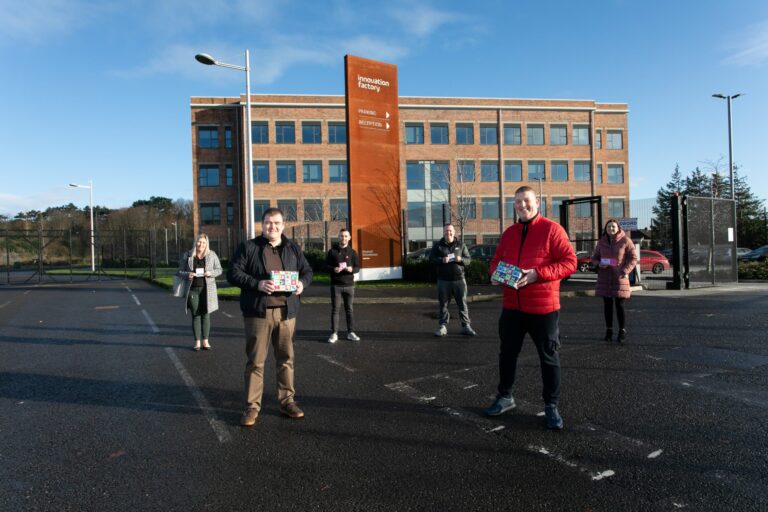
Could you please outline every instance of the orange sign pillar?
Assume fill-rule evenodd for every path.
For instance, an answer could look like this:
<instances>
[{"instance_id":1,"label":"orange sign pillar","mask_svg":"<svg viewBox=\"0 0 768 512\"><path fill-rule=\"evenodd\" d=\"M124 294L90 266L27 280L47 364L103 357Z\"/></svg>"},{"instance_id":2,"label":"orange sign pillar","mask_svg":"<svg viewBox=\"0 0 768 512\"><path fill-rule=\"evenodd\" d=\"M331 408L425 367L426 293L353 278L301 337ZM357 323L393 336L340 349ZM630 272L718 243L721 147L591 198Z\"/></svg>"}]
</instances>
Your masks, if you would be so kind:
<instances>
[{"instance_id":1,"label":"orange sign pillar","mask_svg":"<svg viewBox=\"0 0 768 512\"><path fill-rule=\"evenodd\" d=\"M350 227L354 245L361 260L360 280L394 279L402 278L402 227L400 191L399 118L397 78L397 66L348 55L345 58L346 92L348 183Z\"/></svg>"}]
</instances>

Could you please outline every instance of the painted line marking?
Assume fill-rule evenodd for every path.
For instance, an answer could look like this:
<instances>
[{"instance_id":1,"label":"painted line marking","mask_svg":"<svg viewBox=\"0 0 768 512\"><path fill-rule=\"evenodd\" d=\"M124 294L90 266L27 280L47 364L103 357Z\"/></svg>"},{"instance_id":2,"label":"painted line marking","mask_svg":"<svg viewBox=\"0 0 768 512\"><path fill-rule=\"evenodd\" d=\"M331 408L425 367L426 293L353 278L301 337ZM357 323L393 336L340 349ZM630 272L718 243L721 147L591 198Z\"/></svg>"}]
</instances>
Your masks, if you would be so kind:
<instances>
[{"instance_id":1,"label":"painted line marking","mask_svg":"<svg viewBox=\"0 0 768 512\"><path fill-rule=\"evenodd\" d=\"M107 306L97 306L93 309L98 310L105 310L118 309L121 307L118 305L111 305Z\"/></svg>"},{"instance_id":2,"label":"painted line marking","mask_svg":"<svg viewBox=\"0 0 768 512\"><path fill-rule=\"evenodd\" d=\"M182 363L170 347L166 347L165 350L178 372L189 389L216 435L221 443L227 442L231 441L231 437L224 423L219 420L210 404L197 386L193 379Z\"/></svg>"},{"instance_id":3,"label":"painted line marking","mask_svg":"<svg viewBox=\"0 0 768 512\"><path fill-rule=\"evenodd\" d=\"M146 310L142 309L142 313L149 324L151 328L154 333L159 333L160 330L151 318L149 314Z\"/></svg>"},{"instance_id":4,"label":"painted line marking","mask_svg":"<svg viewBox=\"0 0 768 512\"><path fill-rule=\"evenodd\" d=\"M502 425L495 427L485 431L488 433L491 433L506 429L504 425Z\"/></svg>"},{"instance_id":5,"label":"painted line marking","mask_svg":"<svg viewBox=\"0 0 768 512\"><path fill-rule=\"evenodd\" d=\"M133 291L126 285L124 285L125 288L129 293Z\"/></svg>"},{"instance_id":6,"label":"painted line marking","mask_svg":"<svg viewBox=\"0 0 768 512\"><path fill-rule=\"evenodd\" d=\"M135 295L136 294L131 294L131 296L135 302L136 304L140 306L141 304L139 300Z\"/></svg>"},{"instance_id":7,"label":"painted line marking","mask_svg":"<svg viewBox=\"0 0 768 512\"><path fill-rule=\"evenodd\" d=\"M316 356L330 363L331 364L338 366L344 369L349 372L356 372L357 370L346 365L336 360L329 356L321 354L319 354Z\"/></svg>"},{"instance_id":8,"label":"painted line marking","mask_svg":"<svg viewBox=\"0 0 768 512\"><path fill-rule=\"evenodd\" d=\"M463 387L463 389L470 389L478 386L478 384L473 384Z\"/></svg>"},{"instance_id":9,"label":"painted line marking","mask_svg":"<svg viewBox=\"0 0 768 512\"><path fill-rule=\"evenodd\" d=\"M22 294L25 295L26 295L30 293L31 291L32 290L27 290Z\"/></svg>"},{"instance_id":10,"label":"painted line marking","mask_svg":"<svg viewBox=\"0 0 768 512\"><path fill-rule=\"evenodd\" d=\"M527 449L533 452L547 457L568 467L579 470L580 472L589 474L594 482L616 475L614 471L609 469L607 470L596 472L592 472L587 468L579 466L576 462L571 461L552 451L543 446L528 445Z\"/></svg>"},{"instance_id":11,"label":"painted line marking","mask_svg":"<svg viewBox=\"0 0 768 512\"><path fill-rule=\"evenodd\" d=\"M222 311L222 314L227 317L230 318L234 318L234 316L226 312Z\"/></svg>"},{"instance_id":12,"label":"painted line marking","mask_svg":"<svg viewBox=\"0 0 768 512\"><path fill-rule=\"evenodd\" d=\"M1 304L0 305L0 309L1 309L10 304L11 304L11 301L6 301L5 303Z\"/></svg>"},{"instance_id":13,"label":"painted line marking","mask_svg":"<svg viewBox=\"0 0 768 512\"><path fill-rule=\"evenodd\" d=\"M651 453L646 457L650 459L656 458L663 453L663 452L662 448Z\"/></svg>"}]
</instances>

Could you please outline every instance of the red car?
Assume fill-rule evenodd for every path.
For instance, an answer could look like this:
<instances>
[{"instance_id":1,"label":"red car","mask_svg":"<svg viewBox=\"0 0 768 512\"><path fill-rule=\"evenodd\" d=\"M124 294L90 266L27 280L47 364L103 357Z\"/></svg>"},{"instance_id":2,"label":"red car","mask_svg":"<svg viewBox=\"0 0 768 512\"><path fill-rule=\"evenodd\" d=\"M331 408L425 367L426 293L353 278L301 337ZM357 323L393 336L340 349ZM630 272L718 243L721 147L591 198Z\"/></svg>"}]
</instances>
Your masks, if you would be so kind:
<instances>
[{"instance_id":1,"label":"red car","mask_svg":"<svg viewBox=\"0 0 768 512\"><path fill-rule=\"evenodd\" d=\"M658 274L669 269L670 268L670 264L667 258L659 252L651 250L640 250L640 263L641 271L650 271L654 274Z\"/></svg>"}]
</instances>

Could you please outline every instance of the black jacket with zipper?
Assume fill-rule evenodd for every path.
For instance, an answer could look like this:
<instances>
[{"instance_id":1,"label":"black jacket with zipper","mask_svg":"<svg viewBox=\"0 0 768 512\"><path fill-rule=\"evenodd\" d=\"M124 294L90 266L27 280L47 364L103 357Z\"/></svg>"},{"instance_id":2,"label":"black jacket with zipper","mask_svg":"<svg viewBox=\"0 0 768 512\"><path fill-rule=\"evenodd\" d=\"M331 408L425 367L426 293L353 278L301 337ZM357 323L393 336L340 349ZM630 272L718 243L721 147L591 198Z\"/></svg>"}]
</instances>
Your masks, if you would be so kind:
<instances>
[{"instance_id":1,"label":"black jacket with zipper","mask_svg":"<svg viewBox=\"0 0 768 512\"><path fill-rule=\"evenodd\" d=\"M330 274L331 280L331 284L335 286L354 286L354 274L360 272L358 258L356 251L349 245L342 249L338 244L334 244L327 254L326 263L326 269ZM351 273L344 270L337 273L333 270L343 262L354 271Z\"/></svg>"}]
</instances>

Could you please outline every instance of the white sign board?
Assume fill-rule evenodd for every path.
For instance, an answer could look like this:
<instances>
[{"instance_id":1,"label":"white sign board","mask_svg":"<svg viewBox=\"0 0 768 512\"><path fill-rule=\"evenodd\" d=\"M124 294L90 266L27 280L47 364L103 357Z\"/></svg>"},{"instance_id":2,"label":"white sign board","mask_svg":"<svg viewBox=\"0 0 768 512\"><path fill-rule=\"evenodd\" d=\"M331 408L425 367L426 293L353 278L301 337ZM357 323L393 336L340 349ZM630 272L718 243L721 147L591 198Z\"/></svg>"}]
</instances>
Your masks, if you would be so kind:
<instances>
[{"instance_id":1,"label":"white sign board","mask_svg":"<svg viewBox=\"0 0 768 512\"><path fill-rule=\"evenodd\" d=\"M638 218L620 218L619 221L620 226L623 231L629 231L638 229Z\"/></svg>"}]
</instances>

